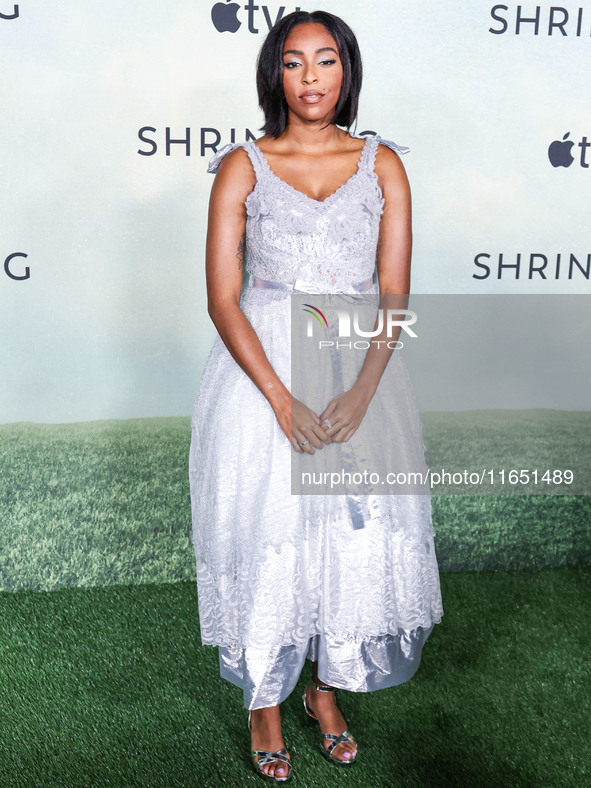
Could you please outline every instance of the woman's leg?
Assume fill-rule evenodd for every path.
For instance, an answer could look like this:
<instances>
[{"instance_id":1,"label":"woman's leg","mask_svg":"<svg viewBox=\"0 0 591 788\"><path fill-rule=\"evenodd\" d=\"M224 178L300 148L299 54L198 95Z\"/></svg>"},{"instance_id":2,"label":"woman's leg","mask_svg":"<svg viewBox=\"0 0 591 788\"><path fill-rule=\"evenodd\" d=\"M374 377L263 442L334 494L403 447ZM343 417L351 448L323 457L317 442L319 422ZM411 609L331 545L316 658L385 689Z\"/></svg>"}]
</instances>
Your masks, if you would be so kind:
<instances>
[{"instance_id":1,"label":"woman's leg","mask_svg":"<svg viewBox=\"0 0 591 788\"><path fill-rule=\"evenodd\" d=\"M289 696L298 682L308 649L308 642L300 645L279 646L271 649L250 647L240 648L219 647L220 675L243 690L245 708L251 710L250 720L252 749L273 752L281 750L284 746L281 730L280 703ZM261 770L271 776L284 777L289 774L289 764L276 760L261 767ZM252 756L255 764L261 759L257 756Z\"/></svg>"},{"instance_id":2,"label":"woman's leg","mask_svg":"<svg viewBox=\"0 0 591 788\"><path fill-rule=\"evenodd\" d=\"M278 705L270 707L251 710L251 746L253 750L276 752L285 746L282 738L281 727L280 707ZM272 776L284 777L288 775L289 767L284 761L275 760L261 767L262 771ZM259 758L253 757L254 763L258 762Z\"/></svg>"},{"instance_id":3,"label":"woman's leg","mask_svg":"<svg viewBox=\"0 0 591 788\"><path fill-rule=\"evenodd\" d=\"M307 685L306 690L306 701L318 719L322 732L339 735L347 729L347 724L336 704L334 692L325 692L316 690L312 685ZM342 760L348 760L356 755L357 747L357 742L340 742L332 752L333 756ZM312 661L312 677L315 684L329 686L318 679L317 671L318 663ZM325 748L330 745L330 740L323 739Z\"/></svg>"}]
</instances>

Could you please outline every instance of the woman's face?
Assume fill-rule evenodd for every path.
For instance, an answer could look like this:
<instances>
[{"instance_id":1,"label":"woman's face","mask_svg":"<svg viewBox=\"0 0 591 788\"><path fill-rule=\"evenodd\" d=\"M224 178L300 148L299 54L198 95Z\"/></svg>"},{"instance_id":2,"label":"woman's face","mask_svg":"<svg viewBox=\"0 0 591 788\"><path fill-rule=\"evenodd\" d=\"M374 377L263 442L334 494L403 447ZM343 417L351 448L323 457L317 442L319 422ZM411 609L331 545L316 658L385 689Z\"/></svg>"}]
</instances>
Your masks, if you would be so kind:
<instances>
[{"instance_id":1,"label":"woman's face","mask_svg":"<svg viewBox=\"0 0 591 788\"><path fill-rule=\"evenodd\" d=\"M336 42L324 26L318 23L305 23L295 26L289 33L283 49L283 90L290 112L304 120L317 120L328 122L332 116L340 95L343 76L343 70Z\"/></svg>"}]
</instances>

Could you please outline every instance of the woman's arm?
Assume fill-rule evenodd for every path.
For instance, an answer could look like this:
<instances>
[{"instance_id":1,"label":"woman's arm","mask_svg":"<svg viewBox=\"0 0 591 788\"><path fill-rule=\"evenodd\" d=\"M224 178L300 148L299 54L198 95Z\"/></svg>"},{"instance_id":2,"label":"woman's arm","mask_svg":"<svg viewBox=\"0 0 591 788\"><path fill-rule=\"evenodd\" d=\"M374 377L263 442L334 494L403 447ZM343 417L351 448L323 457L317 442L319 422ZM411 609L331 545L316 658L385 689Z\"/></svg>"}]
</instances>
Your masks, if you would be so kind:
<instances>
[{"instance_id":1,"label":"woman's arm","mask_svg":"<svg viewBox=\"0 0 591 788\"><path fill-rule=\"evenodd\" d=\"M377 254L377 267L380 290L379 308L383 310L392 309L405 309L408 303L412 240L411 193L404 167L397 154L380 144L376 158L375 169L385 202L380 224ZM334 398L320 415L321 419L329 418L332 426L327 433L337 442L348 441L358 428L374 395L393 350L388 344L398 339L400 328L395 329L387 336L387 321L383 320L383 331L374 337L357 380L350 390Z\"/></svg>"},{"instance_id":2,"label":"woman's arm","mask_svg":"<svg viewBox=\"0 0 591 788\"><path fill-rule=\"evenodd\" d=\"M240 148L225 156L220 165L211 192L206 247L206 273L208 304L208 312L229 352L270 403L281 427L296 450L303 451L298 443L306 438L317 448L322 448L322 441L330 442L317 415L293 398L271 365L254 330L239 306L245 248L246 198L255 186L256 179L247 152ZM303 450L313 454L313 449L307 444Z\"/></svg>"},{"instance_id":3,"label":"woman's arm","mask_svg":"<svg viewBox=\"0 0 591 788\"><path fill-rule=\"evenodd\" d=\"M385 201L381 219L377 255L377 266L380 295L380 309L406 309L410 290L410 279L412 244L412 224L410 188L404 167L398 155L385 146L379 146L375 168ZM371 344L356 384L361 389L372 399L393 350L384 341L384 345ZM400 333L400 328L391 332L390 338L386 334L386 323L384 319L384 331L375 338L396 341Z\"/></svg>"}]
</instances>

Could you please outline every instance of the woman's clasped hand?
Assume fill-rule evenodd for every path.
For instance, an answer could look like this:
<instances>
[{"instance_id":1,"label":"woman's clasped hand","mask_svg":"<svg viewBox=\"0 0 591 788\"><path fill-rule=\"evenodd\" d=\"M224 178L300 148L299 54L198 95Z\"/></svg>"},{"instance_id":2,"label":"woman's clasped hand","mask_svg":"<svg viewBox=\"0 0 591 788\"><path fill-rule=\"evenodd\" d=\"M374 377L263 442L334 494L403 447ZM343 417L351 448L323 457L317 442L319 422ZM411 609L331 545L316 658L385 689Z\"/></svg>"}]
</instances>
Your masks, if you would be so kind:
<instances>
[{"instance_id":1,"label":"woman's clasped hand","mask_svg":"<svg viewBox=\"0 0 591 788\"><path fill-rule=\"evenodd\" d=\"M282 429L296 452L314 454L316 450L322 449L324 444L337 443L349 441L358 429L367 411L371 398L363 388L354 385L351 389L336 396L328 403L322 413L318 415L304 403L292 396L287 408L276 408L276 417Z\"/></svg>"}]
</instances>

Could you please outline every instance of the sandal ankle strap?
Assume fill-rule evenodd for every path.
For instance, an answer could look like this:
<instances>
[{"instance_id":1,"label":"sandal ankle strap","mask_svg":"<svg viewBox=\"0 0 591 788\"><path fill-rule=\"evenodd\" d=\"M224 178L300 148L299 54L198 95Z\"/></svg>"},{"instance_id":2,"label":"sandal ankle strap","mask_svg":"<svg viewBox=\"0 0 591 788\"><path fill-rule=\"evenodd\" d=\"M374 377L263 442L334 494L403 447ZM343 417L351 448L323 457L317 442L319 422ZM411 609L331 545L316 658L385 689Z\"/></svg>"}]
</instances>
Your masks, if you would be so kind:
<instances>
[{"instance_id":1,"label":"sandal ankle strap","mask_svg":"<svg viewBox=\"0 0 591 788\"><path fill-rule=\"evenodd\" d=\"M317 683L313 682L311 684L316 690L326 692L334 692L336 688L325 685L315 684Z\"/></svg>"}]
</instances>

